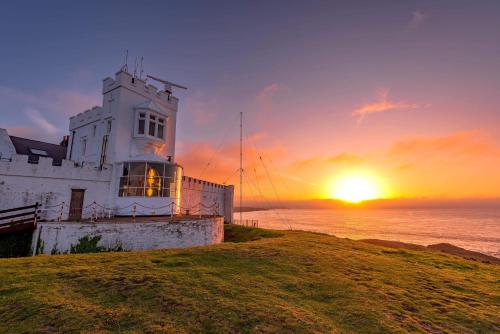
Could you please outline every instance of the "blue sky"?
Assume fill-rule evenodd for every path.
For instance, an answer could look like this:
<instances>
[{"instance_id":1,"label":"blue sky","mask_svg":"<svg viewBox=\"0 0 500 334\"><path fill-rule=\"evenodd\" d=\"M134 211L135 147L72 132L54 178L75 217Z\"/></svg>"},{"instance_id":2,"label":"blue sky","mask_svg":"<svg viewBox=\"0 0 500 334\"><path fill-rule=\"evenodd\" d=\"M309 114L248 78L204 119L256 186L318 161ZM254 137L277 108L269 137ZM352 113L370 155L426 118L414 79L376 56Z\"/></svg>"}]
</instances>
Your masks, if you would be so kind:
<instances>
[{"instance_id":1,"label":"blue sky","mask_svg":"<svg viewBox=\"0 0 500 334\"><path fill-rule=\"evenodd\" d=\"M237 140L237 113L243 110L249 144L273 156L283 172L297 161L347 154L356 155L373 155L409 138L447 138L458 133L481 133L489 139L488 145L500 146L500 114L497 97L500 86L500 4L496 1L189 1L182 2L154 1L133 2L122 1L15 1L0 4L0 110L0 125L14 134L55 141L66 133L69 116L101 102L101 79L114 74L122 66L125 50L129 49L129 67L133 67L134 58L143 56L145 72L188 86L188 91L179 91L178 151L181 155L201 149L217 150L223 137L229 145ZM369 111L357 117L356 110Z\"/></svg>"}]
</instances>

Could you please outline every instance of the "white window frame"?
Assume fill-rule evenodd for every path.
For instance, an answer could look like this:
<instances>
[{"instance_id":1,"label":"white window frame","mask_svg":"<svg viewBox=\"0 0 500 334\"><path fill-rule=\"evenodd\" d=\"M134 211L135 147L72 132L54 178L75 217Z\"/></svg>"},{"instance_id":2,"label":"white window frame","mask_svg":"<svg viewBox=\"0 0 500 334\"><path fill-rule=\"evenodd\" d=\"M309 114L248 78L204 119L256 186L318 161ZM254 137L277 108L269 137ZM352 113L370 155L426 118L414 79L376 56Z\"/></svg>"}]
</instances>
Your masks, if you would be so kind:
<instances>
[{"instance_id":1,"label":"white window frame","mask_svg":"<svg viewBox=\"0 0 500 334\"><path fill-rule=\"evenodd\" d=\"M134 137L142 138L146 138L161 141L165 141L166 137L166 125L169 117L159 113L148 109L136 109L134 119ZM144 119L144 133L140 134L139 131L139 121ZM154 124L154 136L149 134L150 123ZM158 135L159 126L163 126L163 136L160 138ZM143 119L139 116L144 113L145 117ZM163 120L163 124L161 124L160 119ZM154 116L154 120L150 119Z\"/></svg>"}]
</instances>

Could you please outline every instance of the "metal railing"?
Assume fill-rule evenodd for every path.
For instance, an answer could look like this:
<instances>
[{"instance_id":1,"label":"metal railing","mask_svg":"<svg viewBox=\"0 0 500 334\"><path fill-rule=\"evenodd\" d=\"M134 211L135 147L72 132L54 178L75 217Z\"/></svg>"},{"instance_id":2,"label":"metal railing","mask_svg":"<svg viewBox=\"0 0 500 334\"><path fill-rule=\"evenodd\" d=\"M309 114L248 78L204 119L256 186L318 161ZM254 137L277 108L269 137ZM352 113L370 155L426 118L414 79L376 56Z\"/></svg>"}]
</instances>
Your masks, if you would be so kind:
<instances>
[{"instance_id":1,"label":"metal railing","mask_svg":"<svg viewBox=\"0 0 500 334\"><path fill-rule=\"evenodd\" d=\"M240 220L238 219L234 219L233 222L234 224L243 226L248 227L253 227L258 228L258 220L254 220L244 219Z\"/></svg>"},{"instance_id":2,"label":"metal railing","mask_svg":"<svg viewBox=\"0 0 500 334\"><path fill-rule=\"evenodd\" d=\"M4 210L0 210L0 234L4 234L32 229L34 229L39 218L38 215L38 211L39 203L34 203L36 204L32 205L14 208Z\"/></svg>"}]
</instances>

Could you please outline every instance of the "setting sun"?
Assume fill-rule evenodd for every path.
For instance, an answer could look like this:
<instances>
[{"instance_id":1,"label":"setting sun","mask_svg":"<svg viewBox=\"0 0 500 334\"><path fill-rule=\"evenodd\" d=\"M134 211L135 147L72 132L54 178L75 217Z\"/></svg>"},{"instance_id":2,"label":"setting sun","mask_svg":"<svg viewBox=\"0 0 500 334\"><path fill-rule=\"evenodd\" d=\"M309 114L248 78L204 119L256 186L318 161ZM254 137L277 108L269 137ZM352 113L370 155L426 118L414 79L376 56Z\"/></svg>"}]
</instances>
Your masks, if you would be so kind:
<instances>
[{"instance_id":1,"label":"setting sun","mask_svg":"<svg viewBox=\"0 0 500 334\"><path fill-rule=\"evenodd\" d=\"M332 184L330 192L330 196L333 198L349 202L357 203L362 201L375 199L382 197L382 193L380 187L374 179L365 175L350 175L348 176L342 177Z\"/></svg>"}]
</instances>

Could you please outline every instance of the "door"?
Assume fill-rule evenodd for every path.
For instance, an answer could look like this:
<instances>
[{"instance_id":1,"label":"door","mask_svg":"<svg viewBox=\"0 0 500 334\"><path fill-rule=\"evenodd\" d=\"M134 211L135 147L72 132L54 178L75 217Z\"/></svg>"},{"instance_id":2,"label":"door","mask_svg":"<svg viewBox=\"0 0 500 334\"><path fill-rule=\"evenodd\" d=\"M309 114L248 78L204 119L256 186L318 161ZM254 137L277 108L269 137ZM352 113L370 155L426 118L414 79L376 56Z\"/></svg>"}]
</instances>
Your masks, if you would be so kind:
<instances>
[{"instance_id":1,"label":"door","mask_svg":"<svg viewBox=\"0 0 500 334\"><path fill-rule=\"evenodd\" d=\"M81 220L82 216L82 212L84 199L84 189L72 189L71 196L70 206L69 211L69 220L73 221L77 221Z\"/></svg>"}]
</instances>

